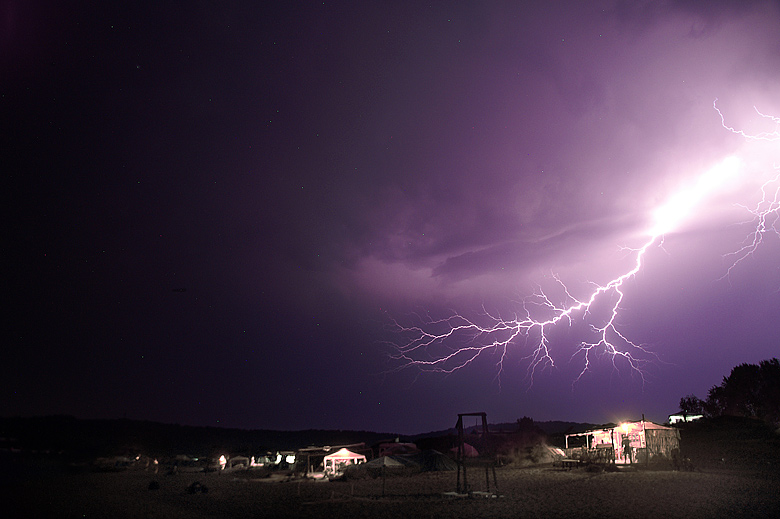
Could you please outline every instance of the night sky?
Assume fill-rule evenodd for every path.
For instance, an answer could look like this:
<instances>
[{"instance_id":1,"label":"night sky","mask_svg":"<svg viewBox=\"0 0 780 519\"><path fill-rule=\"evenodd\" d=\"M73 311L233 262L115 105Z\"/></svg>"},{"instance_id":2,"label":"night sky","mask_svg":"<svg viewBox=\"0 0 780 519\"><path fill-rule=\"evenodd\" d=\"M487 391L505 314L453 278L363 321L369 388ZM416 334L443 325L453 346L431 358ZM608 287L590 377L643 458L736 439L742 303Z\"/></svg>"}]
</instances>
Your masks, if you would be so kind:
<instances>
[{"instance_id":1,"label":"night sky","mask_svg":"<svg viewBox=\"0 0 780 519\"><path fill-rule=\"evenodd\" d=\"M191 2L52 2L8 0L0 9L0 106L3 177L6 344L0 369L0 415L70 414L84 418L128 418L196 425L280 429L333 428L415 433L452 427L459 413L485 411L493 423L523 418L601 423L642 417L663 423L684 395L704 397L734 366L779 355L780 239L771 227L751 255L735 256L756 228L754 210L780 159L777 122L758 113L780 116L780 3L776 1L423 2ZM556 298L557 276L577 299L631 268L632 251L646 242L656 210L728 156L739 159L739 175L673 222L662 242L647 249L642 269L625 282L616 325L622 334L643 348L640 374L621 358L593 351L586 373L578 346L588 332L584 315L550 331L550 363L528 372L538 336L533 330L505 350L491 349L452 374L422 372L394 357L404 338L392 324L414 325L457 314L478 320L485 311L511 318L539 289ZM753 140L724 128L714 100L729 127L768 138ZM466 344L456 338L421 356L432 355Z\"/></svg>"}]
</instances>

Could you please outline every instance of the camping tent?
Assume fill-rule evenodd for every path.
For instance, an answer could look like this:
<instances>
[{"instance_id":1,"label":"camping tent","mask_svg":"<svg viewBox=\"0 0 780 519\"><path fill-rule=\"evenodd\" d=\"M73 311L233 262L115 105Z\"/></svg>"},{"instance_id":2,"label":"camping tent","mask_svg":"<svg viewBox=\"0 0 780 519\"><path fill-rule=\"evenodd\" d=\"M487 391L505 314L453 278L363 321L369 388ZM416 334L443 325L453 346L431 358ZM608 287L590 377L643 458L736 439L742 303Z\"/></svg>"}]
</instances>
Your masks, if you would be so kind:
<instances>
[{"instance_id":1,"label":"camping tent","mask_svg":"<svg viewBox=\"0 0 780 519\"><path fill-rule=\"evenodd\" d=\"M379 471L382 477L382 495L385 495L386 476L388 471L397 472L407 467L407 464L389 456L382 456L371 461L366 464L366 467L375 471Z\"/></svg>"},{"instance_id":2,"label":"camping tent","mask_svg":"<svg viewBox=\"0 0 780 519\"><path fill-rule=\"evenodd\" d=\"M407 457L412 461L419 465L422 471L442 471L457 470L457 464L454 460L438 451L434 450L426 450L417 454Z\"/></svg>"},{"instance_id":3,"label":"camping tent","mask_svg":"<svg viewBox=\"0 0 780 519\"><path fill-rule=\"evenodd\" d=\"M404 455L416 453L420 451L414 443L388 442L379 444L379 455L380 457L388 455Z\"/></svg>"},{"instance_id":4,"label":"camping tent","mask_svg":"<svg viewBox=\"0 0 780 519\"><path fill-rule=\"evenodd\" d=\"M366 462L366 458L364 455L352 452L345 448L342 448L334 453L324 457L324 471L326 476L330 477L334 477L342 475L345 468L351 465L358 464Z\"/></svg>"},{"instance_id":5,"label":"camping tent","mask_svg":"<svg viewBox=\"0 0 780 519\"><path fill-rule=\"evenodd\" d=\"M466 458L478 457L479 454L476 448L469 444L464 442L463 445L463 456ZM458 451L458 447L455 447L450 450L456 457Z\"/></svg>"},{"instance_id":6,"label":"camping tent","mask_svg":"<svg viewBox=\"0 0 780 519\"><path fill-rule=\"evenodd\" d=\"M382 456L371 461L366 464L366 467L371 468L380 468L385 467L391 469L400 469L404 468L408 465L390 456Z\"/></svg>"}]
</instances>

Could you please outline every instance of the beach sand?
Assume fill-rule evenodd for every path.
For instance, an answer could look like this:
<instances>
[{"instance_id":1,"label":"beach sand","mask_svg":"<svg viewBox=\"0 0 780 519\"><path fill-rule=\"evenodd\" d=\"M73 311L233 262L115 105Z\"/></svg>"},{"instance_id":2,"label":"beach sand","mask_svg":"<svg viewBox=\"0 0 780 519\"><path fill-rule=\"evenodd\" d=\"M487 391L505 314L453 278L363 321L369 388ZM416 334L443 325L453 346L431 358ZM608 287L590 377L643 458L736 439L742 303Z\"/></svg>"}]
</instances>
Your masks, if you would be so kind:
<instances>
[{"instance_id":1,"label":"beach sand","mask_svg":"<svg viewBox=\"0 0 780 519\"><path fill-rule=\"evenodd\" d=\"M297 517L314 518L462 518L493 517L497 518L614 517L780 517L780 481L776 470L755 471L716 469L683 472L632 467L615 472L578 469L567 471L548 466L523 468L502 467L497 469L498 492L491 486L490 497L456 497L451 495L456 489L456 472L423 473L405 477L388 477L383 485L382 478L334 482L286 481L240 477L233 474L205 473L166 475L137 471L106 473L71 473L61 470L38 470L3 485L4 510L22 510L18 517L215 518ZM469 482L473 491L486 491L484 469L469 469ZM186 488L196 481L207 487L208 493L189 494ZM159 483L159 489L149 490L151 480Z\"/></svg>"}]
</instances>

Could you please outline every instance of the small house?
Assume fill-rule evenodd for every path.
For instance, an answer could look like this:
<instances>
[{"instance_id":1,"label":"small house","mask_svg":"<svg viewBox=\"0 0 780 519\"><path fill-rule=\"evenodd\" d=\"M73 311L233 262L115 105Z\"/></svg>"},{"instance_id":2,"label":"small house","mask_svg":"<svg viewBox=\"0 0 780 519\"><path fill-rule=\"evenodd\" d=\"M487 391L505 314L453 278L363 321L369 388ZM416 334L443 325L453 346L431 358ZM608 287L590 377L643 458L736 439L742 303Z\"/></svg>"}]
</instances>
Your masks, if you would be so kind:
<instances>
[{"instance_id":1,"label":"small house","mask_svg":"<svg viewBox=\"0 0 780 519\"><path fill-rule=\"evenodd\" d=\"M687 413L679 412L668 416L668 420L670 425L681 423L685 423L701 419L703 418L703 414L695 413Z\"/></svg>"},{"instance_id":2,"label":"small house","mask_svg":"<svg viewBox=\"0 0 780 519\"><path fill-rule=\"evenodd\" d=\"M615 426L595 429L580 433L566 434L566 453L568 458L585 459L590 461L620 463L646 462L658 458L671 459L674 449L679 449L680 434L678 429L657 424L649 421L642 420L634 422L625 422ZM570 447L570 441L581 445Z\"/></svg>"}]
</instances>

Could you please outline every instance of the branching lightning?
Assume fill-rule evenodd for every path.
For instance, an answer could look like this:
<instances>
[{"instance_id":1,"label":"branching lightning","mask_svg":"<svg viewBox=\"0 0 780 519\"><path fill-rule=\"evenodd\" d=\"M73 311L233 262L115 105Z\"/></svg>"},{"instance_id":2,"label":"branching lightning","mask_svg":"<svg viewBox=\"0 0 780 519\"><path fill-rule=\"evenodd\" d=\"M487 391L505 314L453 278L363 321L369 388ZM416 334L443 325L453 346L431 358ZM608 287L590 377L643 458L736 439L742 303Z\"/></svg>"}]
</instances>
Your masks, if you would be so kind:
<instances>
[{"instance_id":1,"label":"branching lightning","mask_svg":"<svg viewBox=\"0 0 780 519\"><path fill-rule=\"evenodd\" d=\"M757 107L753 107L757 114L763 119L770 121L774 124L774 130L770 131L762 131L755 134L748 133L743 130L737 129L727 124L723 114L717 106L718 99L715 99L713 103L714 108L720 117L722 126L733 133L740 135L749 140L775 141L780 140L780 117L770 116L759 111Z\"/></svg>"},{"instance_id":2,"label":"branching lightning","mask_svg":"<svg viewBox=\"0 0 780 519\"><path fill-rule=\"evenodd\" d=\"M725 186L744 167L737 156L729 156L698 177L695 182L681 189L653 213L653 220L640 247L625 250L633 256L629 269L603 284L592 283L585 297L576 298L559 277L554 275L554 289L545 291L541 286L531 295L523 299L513 315L507 316L485 309L474 319L455 312L445 319L433 319L419 315L415 325L409 327L392 320L392 326L402 339L394 343L391 355L397 364L395 370L414 368L422 372L452 373L471 364L482 356L491 355L495 360L499 382L510 348L514 347L526 352L524 360L528 361L527 375L531 386L535 372L556 366L550 337L556 328L582 322L589 335L579 343L570 359L581 358L582 367L573 384L583 377L597 358L607 358L615 369L626 365L645 382L644 364L653 360L654 354L643 345L632 340L619 326L619 316L629 288L628 284L642 269L650 248L662 247L665 235L675 230L709 197ZM780 174L761 186L762 198L754 207L743 206L753 215L755 230L748 237L742 247L731 254L733 260L726 275L760 246L767 231L780 235L777 216L780 209ZM716 105L724 128L751 140L780 140L780 119L758 113L776 124L775 131L752 135L728 126Z\"/></svg>"},{"instance_id":3,"label":"branching lightning","mask_svg":"<svg viewBox=\"0 0 780 519\"><path fill-rule=\"evenodd\" d=\"M761 197L752 207L737 203L753 217L745 223L750 225L751 230L747 235L740 248L725 255L729 263L727 270L723 277L729 279L734 269L745 260L753 255L762 244L768 234L780 237L780 229L777 225L780 221L780 165L775 164L774 169L779 172L760 186ZM763 131L753 134L732 127L727 124L724 116L717 106L717 98L712 105L720 116L722 126L733 133L740 135L750 141L767 141L780 142L780 118L764 114L754 107L757 114L763 119L770 121L774 126L773 131Z\"/></svg>"},{"instance_id":4,"label":"branching lightning","mask_svg":"<svg viewBox=\"0 0 780 519\"><path fill-rule=\"evenodd\" d=\"M780 173L772 179L765 182L761 187L762 198L752 207L738 204L754 217L748 223L754 224L743 242L741 247L736 250L726 254L725 258L729 260L729 265L724 275L721 279L725 278L730 279L733 270L745 260L754 254L762 244L769 233L773 233L776 237L780 237L780 231L778 227L780 204Z\"/></svg>"}]
</instances>

